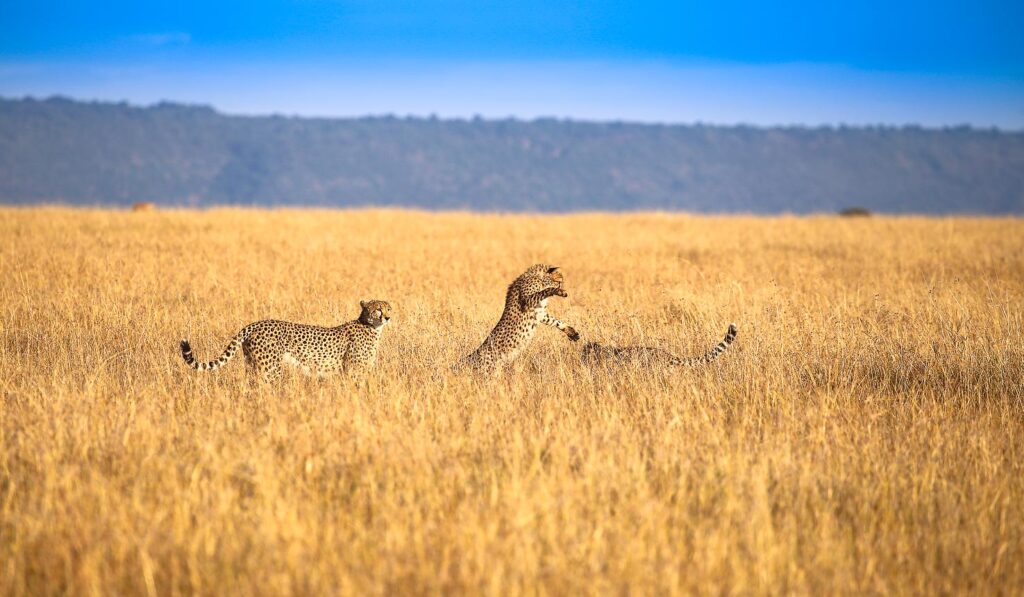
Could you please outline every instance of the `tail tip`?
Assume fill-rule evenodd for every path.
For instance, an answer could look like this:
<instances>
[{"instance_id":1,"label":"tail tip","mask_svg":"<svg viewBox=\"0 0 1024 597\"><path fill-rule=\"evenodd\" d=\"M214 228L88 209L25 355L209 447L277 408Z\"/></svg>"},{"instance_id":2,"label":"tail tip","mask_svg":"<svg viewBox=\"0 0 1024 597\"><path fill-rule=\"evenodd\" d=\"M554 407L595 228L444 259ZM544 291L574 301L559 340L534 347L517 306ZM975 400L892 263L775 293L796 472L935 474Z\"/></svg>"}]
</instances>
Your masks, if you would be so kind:
<instances>
[{"instance_id":1,"label":"tail tip","mask_svg":"<svg viewBox=\"0 0 1024 597\"><path fill-rule=\"evenodd\" d=\"M735 323L730 323L728 327L727 334L728 336L735 337L737 333L737 328Z\"/></svg>"}]
</instances>

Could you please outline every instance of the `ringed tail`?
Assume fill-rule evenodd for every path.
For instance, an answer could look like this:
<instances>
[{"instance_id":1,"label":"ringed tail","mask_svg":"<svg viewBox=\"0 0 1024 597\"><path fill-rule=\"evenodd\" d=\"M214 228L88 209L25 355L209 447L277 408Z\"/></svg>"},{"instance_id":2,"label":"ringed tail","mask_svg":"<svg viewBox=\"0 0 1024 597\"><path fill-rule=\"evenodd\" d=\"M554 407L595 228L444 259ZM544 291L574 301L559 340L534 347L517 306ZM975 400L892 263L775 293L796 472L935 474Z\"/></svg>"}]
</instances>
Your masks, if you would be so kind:
<instances>
[{"instance_id":1,"label":"ringed tail","mask_svg":"<svg viewBox=\"0 0 1024 597\"><path fill-rule=\"evenodd\" d=\"M248 330L244 329L232 338L225 350L218 359L207 362L201 362L197 361L188 340L184 338L180 344L180 348L183 359L187 365L198 371L213 371L227 364L235 355L237 351L242 344L248 337Z\"/></svg>"},{"instance_id":2,"label":"ringed tail","mask_svg":"<svg viewBox=\"0 0 1024 597\"><path fill-rule=\"evenodd\" d=\"M737 334L737 329L735 324L730 324L723 340L710 350L701 356L682 359L675 359L673 365L692 366L699 365L708 363L714 360L724 352L725 352L735 339Z\"/></svg>"}]
</instances>

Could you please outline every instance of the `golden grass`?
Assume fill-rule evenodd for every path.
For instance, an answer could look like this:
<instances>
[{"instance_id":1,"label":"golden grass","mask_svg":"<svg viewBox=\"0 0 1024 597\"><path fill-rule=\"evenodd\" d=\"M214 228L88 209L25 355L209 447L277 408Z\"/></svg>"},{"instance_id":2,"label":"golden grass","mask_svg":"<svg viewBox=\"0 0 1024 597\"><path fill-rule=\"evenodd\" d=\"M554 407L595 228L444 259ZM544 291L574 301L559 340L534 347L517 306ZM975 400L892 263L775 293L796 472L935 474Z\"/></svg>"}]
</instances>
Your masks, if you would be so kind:
<instances>
[{"instance_id":1,"label":"golden grass","mask_svg":"<svg viewBox=\"0 0 1024 597\"><path fill-rule=\"evenodd\" d=\"M780 593L1013 593L1024 587L1024 223L1011 219L693 217L684 215L493 216L399 211L212 210L135 213L94 210L0 209L0 593L208 594L621 592ZM483 340L501 310L506 284L530 264L543 261L564 267L570 298L552 300L550 309L591 340L659 345L693 355L717 343L730 320L739 324L739 340L715 365L699 370L592 372L580 365L577 345L544 328L517 368L491 382L449 373L448 366ZM268 316L324 325L350 320L365 298L388 299L396 309L395 324L385 331L377 373L361 383L290 376L278 387L247 389L241 357L217 374L201 376L184 367L176 344L187 335L201 358L213 359L242 325Z\"/></svg>"}]
</instances>

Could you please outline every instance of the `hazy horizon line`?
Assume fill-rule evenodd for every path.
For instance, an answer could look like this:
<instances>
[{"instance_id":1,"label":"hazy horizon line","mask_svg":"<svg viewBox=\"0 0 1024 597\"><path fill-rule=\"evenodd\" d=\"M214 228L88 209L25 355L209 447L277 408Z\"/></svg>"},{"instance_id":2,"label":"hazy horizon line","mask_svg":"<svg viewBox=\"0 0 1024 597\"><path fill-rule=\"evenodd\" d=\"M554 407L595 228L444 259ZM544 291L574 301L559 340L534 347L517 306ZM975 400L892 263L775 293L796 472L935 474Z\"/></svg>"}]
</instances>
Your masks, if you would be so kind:
<instances>
[{"instance_id":1,"label":"hazy horizon line","mask_svg":"<svg viewBox=\"0 0 1024 597\"><path fill-rule=\"evenodd\" d=\"M210 110L220 116L232 118L279 118L297 120L385 120L389 119L449 122L478 122L499 123L508 121L526 123L560 122L586 124L663 127L706 127L752 129L857 130L891 129L937 131L964 130L1013 134L1024 133L1024 126L1018 128L996 125L981 125L964 122L941 124L925 124L917 122L882 122L866 123L832 122L818 123L796 122L781 122L766 124L741 121L687 120L650 120L639 118L594 118L565 115L541 115L533 116L480 114L460 115L429 113L370 112L346 114L315 114L298 112L227 110L209 102L169 99L163 99L151 102L141 102L128 99L114 99L99 97L77 97L66 93L7 95L0 92L0 101L13 102L37 102L64 101L72 103L115 106L125 106L132 109L147 110L169 106L190 109Z\"/></svg>"},{"instance_id":2,"label":"hazy horizon line","mask_svg":"<svg viewBox=\"0 0 1024 597\"><path fill-rule=\"evenodd\" d=\"M158 210L175 211L201 211L221 209L256 211L391 211L414 212L430 215L535 216L646 215L687 216L705 218L796 218L837 217L855 220L869 220L873 218L974 219L1024 219L1024 215L1012 213L995 213L960 211L936 213L909 211L895 211L891 212L869 209L865 215L843 215L842 211L861 208L857 206L848 206L834 210L808 211L704 211L689 209L648 208L543 210L528 210L464 208L443 207L439 208L398 204L375 204L371 203L339 205L311 204L246 204L216 203L189 205L182 203L162 203L158 201L140 201L129 203L67 203L50 199L46 200L13 203L0 197L0 209L49 209L92 210L118 212L131 212L134 203L153 204Z\"/></svg>"}]
</instances>

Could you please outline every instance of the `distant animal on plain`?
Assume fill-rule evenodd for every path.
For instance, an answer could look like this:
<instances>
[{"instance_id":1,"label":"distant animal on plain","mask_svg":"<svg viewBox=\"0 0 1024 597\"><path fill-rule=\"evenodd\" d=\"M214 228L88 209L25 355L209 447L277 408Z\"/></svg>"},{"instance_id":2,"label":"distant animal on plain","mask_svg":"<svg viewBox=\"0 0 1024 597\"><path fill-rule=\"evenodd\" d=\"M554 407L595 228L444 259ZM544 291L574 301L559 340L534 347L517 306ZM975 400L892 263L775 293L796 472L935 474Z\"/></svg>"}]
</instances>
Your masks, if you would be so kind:
<instances>
[{"instance_id":1,"label":"distant animal on plain","mask_svg":"<svg viewBox=\"0 0 1024 597\"><path fill-rule=\"evenodd\" d=\"M630 364L657 367L669 367L694 366L709 363L725 352L735 339L737 334L737 330L735 324L730 324L723 340L703 355L696 357L680 358L663 349L655 347L633 346L625 347L603 346L595 342L590 342L585 345L582 352L582 360L589 365Z\"/></svg>"},{"instance_id":2,"label":"distant animal on plain","mask_svg":"<svg viewBox=\"0 0 1024 597\"><path fill-rule=\"evenodd\" d=\"M870 217L872 214L870 210L866 208L860 207L849 207L839 211L839 215L842 217Z\"/></svg>"},{"instance_id":3,"label":"distant animal on plain","mask_svg":"<svg viewBox=\"0 0 1024 597\"><path fill-rule=\"evenodd\" d=\"M154 211L156 207L155 203L151 202L134 202L131 208L133 212Z\"/></svg>"},{"instance_id":4,"label":"distant animal on plain","mask_svg":"<svg viewBox=\"0 0 1024 597\"><path fill-rule=\"evenodd\" d=\"M483 343L472 353L463 359L462 363L486 375L494 374L502 367L510 363L530 344L539 323L553 327L564 333L571 341L578 341L579 335L575 329L547 313L547 299L553 296L568 297L567 293L562 289L563 276L558 267L544 264L536 264L528 269L513 281L507 290L505 306L498 322Z\"/></svg>"},{"instance_id":5,"label":"distant animal on plain","mask_svg":"<svg viewBox=\"0 0 1024 597\"><path fill-rule=\"evenodd\" d=\"M281 364L297 365L306 373L321 376L340 371L364 371L374 366L382 330L391 320L392 307L388 302L379 300L360 301L361 311L359 318L336 327L324 327L274 320L258 321L242 328L230 342L222 355L216 361L198 362L187 339L182 340L180 346L181 354L187 365L198 371L213 371L227 364L241 346L251 380L258 378L272 382L281 376Z\"/></svg>"}]
</instances>

